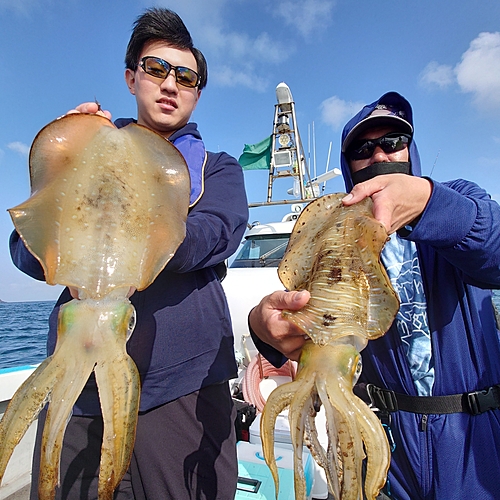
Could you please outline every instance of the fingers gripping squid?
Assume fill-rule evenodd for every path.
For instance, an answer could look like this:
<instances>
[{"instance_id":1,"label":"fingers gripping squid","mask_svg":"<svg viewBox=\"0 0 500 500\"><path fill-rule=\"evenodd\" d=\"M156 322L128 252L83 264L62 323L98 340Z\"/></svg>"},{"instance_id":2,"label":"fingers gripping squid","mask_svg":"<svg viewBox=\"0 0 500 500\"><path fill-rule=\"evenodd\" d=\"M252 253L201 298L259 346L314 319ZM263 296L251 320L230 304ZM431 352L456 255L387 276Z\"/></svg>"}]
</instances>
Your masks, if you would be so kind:
<instances>
[{"instance_id":1,"label":"fingers gripping squid","mask_svg":"<svg viewBox=\"0 0 500 500\"><path fill-rule=\"evenodd\" d=\"M302 463L302 451L304 443L309 447L314 458L325 470L329 488L335 499L363 499L363 489L367 499L374 499L384 485L390 461L390 451L386 435L379 420L368 406L354 394L352 389L361 372L361 352L369 340L380 337L389 329L399 308L399 301L379 260L381 251L388 237L385 227L373 218L370 198L350 207L344 207L341 200L346 195L341 193L322 197L310 203L299 216L290 239L287 250L278 270L281 281L288 290L309 290L311 297L307 305L299 311L283 311L283 316L294 323L309 337L302 351L295 380L276 388L269 397L264 408L261 421L261 433L264 455L274 477L277 497L279 492L278 473L274 455L274 428L277 415L289 406L290 433L294 449L295 495L297 499L306 499L306 488ZM326 450L319 444L314 418L320 405L324 406L327 425L328 446ZM366 457L366 475L362 476L362 463Z\"/></svg>"},{"instance_id":2,"label":"fingers gripping squid","mask_svg":"<svg viewBox=\"0 0 500 500\"><path fill-rule=\"evenodd\" d=\"M43 362L15 393L0 423L0 482L13 450L45 404L49 403L42 439L39 487L39 500L52 500L59 481L59 465L64 432L74 404L92 372L96 378L104 425L98 485L99 500L109 500L128 467L133 449L140 394L140 382L138 370L126 350L126 343L134 328L136 311L127 297L131 287L142 290L151 284L173 255L185 236L185 224L189 202L190 181L187 166L178 150L161 136L141 126L133 124L119 130L106 118L88 114L70 114L49 124L40 131L33 143L30 153L31 198L9 211L17 231L28 249L41 262L47 284L59 284L77 288L79 300L73 300L61 306L58 318L57 343L54 353Z\"/></svg>"}]
</instances>

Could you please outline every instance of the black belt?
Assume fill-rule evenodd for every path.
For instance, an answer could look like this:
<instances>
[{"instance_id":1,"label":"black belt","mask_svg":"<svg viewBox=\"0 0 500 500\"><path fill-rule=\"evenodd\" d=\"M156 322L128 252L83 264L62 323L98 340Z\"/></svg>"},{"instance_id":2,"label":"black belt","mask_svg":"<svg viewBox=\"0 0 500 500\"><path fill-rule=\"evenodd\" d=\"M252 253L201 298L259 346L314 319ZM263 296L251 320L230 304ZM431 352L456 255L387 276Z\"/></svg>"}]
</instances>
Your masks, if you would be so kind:
<instances>
[{"instance_id":1,"label":"black belt","mask_svg":"<svg viewBox=\"0 0 500 500\"><path fill-rule=\"evenodd\" d=\"M443 396L411 396L378 387L372 384L357 384L354 389L355 394L366 402L373 405L377 409L382 412L390 412L403 411L421 414L444 414L465 412L473 415L477 415L489 410L500 408L500 384L489 387L481 391L475 391L466 393Z\"/></svg>"}]
</instances>

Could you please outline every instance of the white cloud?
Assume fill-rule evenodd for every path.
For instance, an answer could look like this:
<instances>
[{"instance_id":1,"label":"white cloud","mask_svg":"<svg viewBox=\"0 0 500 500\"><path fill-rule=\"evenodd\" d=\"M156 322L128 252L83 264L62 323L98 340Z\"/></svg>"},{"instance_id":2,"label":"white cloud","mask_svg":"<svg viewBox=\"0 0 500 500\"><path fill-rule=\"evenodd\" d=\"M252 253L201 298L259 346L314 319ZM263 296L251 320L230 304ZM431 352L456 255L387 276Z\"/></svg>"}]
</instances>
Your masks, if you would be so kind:
<instances>
[{"instance_id":1,"label":"white cloud","mask_svg":"<svg viewBox=\"0 0 500 500\"><path fill-rule=\"evenodd\" d=\"M0 11L11 11L16 14L20 14L24 15L28 14L31 9L37 2L37 0L0 0Z\"/></svg>"},{"instance_id":2,"label":"white cloud","mask_svg":"<svg viewBox=\"0 0 500 500\"><path fill-rule=\"evenodd\" d=\"M348 102L343 100L336 96L332 96L321 103L320 108L321 108L322 120L329 125L335 130L339 130L346 122L362 109L365 103L357 102Z\"/></svg>"},{"instance_id":3,"label":"white cloud","mask_svg":"<svg viewBox=\"0 0 500 500\"><path fill-rule=\"evenodd\" d=\"M223 32L220 26L207 26L203 28L203 40L208 43L209 49L222 59L231 61L235 64L245 64L254 61L262 65L262 62L275 63L283 59L283 53L287 54L286 47L281 43L274 40L265 32L259 34L253 38L244 33L228 32Z\"/></svg>"},{"instance_id":4,"label":"white cloud","mask_svg":"<svg viewBox=\"0 0 500 500\"><path fill-rule=\"evenodd\" d=\"M497 168L500 167L500 158L494 157L495 158L490 157L480 156L477 160L477 165L481 167L485 167L489 170L493 168Z\"/></svg>"},{"instance_id":5,"label":"white cloud","mask_svg":"<svg viewBox=\"0 0 500 500\"><path fill-rule=\"evenodd\" d=\"M500 32L490 33L484 32L471 42L469 49L462 56L461 62L456 66L455 71L458 83L462 91L472 93L474 103L482 109L496 108L500 107Z\"/></svg>"},{"instance_id":6,"label":"white cloud","mask_svg":"<svg viewBox=\"0 0 500 500\"><path fill-rule=\"evenodd\" d=\"M157 6L164 7L174 10L180 16L193 36L195 44L198 43L198 32L205 25L220 25L224 8L231 0L165 0L157 2Z\"/></svg>"},{"instance_id":7,"label":"white cloud","mask_svg":"<svg viewBox=\"0 0 500 500\"><path fill-rule=\"evenodd\" d=\"M30 148L31 147L21 142L12 142L7 145L7 147L11 150L16 152L22 155L27 157L29 153Z\"/></svg>"},{"instance_id":8,"label":"white cloud","mask_svg":"<svg viewBox=\"0 0 500 500\"><path fill-rule=\"evenodd\" d=\"M331 18L332 11L336 1L328 0L282 0L277 5L273 3L273 13L284 20L286 24L295 28L306 38L312 33L327 27Z\"/></svg>"},{"instance_id":9,"label":"white cloud","mask_svg":"<svg viewBox=\"0 0 500 500\"><path fill-rule=\"evenodd\" d=\"M227 27L229 17L227 13L236 2L250 4L249 0L163 0L160 4L177 12L181 17L192 34L195 45L205 53L209 64L209 81L222 86L243 85L259 92L269 89L270 83L265 76L269 67L285 61L293 55L294 49L289 39L285 39L278 33L274 34L265 31L250 33L245 33L245 19L241 18L238 30ZM333 5L333 0L285 0L285 6L280 2L278 8L273 3L271 8L264 4L261 8L265 10L264 15L269 10L274 13L283 9L301 16L300 20L305 23L300 33L310 32L315 22L324 24L323 18Z\"/></svg>"},{"instance_id":10,"label":"white cloud","mask_svg":"<svg viewBox=\"0 0 500 500\"><path fill-rule=\"evenodd\" d=\"M5 11L9 11L15 14L15 15L28 16L32 15L34 11L38 11L41 8L46 9L56 4L58 2L55 0L0 0L0 12Z\"/></svg>"},{"instance_id":11,"label":"white cloud","mask_svg":"<svg viewBox=\"0 0 500 500\"><path fill-rule=\"evenodd\" d=\"M246 71L245 70L237 71L232 67L226 66L214 66L213 70L211 71L210 78L213 81L222 86L229 87L235 87L240 86L254 90L258 92L264 92L268 87L269 83L266 79L256 76L254 71L250 70Z\"/></svg>"},{"instance_id":12,"label":"white cloud","mask_svg":"<svg viewBox=\"0 0 500 500\"><path fill-rule=\"evenodd\" d=\"M431 61L422 72L420 76L420 82L426 86L433 86L435 85L441 88L447 87L451 85L455 82L455 76L454 71L452 67L448 65L441 65L435 61Z\"/></svg>"},{"instance_id":13,"label":"white cloud","mask_svg":"<svg viewBox=\"0 0 500 500\"><path fill-rule=\"evenodd\" d=\"M459 63L452 67L448 65L442 65L435 61L430 62L422 72L420 76L420 82L427 87L433 87L446 88L456 83L462 92L471 93L474 104L482 110L495 110L500 108L500 32L482 32L470 44L468 50L464 52Z\"/></svg>"}]
</instances>

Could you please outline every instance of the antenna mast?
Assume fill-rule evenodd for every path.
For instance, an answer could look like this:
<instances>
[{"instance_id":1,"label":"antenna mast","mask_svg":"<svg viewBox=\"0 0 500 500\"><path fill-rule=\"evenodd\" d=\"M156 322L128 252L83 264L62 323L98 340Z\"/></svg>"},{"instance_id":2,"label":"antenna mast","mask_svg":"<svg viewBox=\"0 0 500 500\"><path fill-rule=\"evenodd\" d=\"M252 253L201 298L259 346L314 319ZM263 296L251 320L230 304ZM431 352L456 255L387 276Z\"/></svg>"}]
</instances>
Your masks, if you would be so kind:
<instances>
[{"instance_id":1,"label":"antenna mast","mask_svg":"<svg viewBox=\"0 0 500 500\"><path fill-rule=\"evenodd\" d=\"M290 88L282 81L276 88L277 103L275 107L271 145L270 163L267 194L266 202L249 203L249 207L257 207L269 205L292 204L308 202L320 195L319 184L328 180L340 174L340 170L336 169L311 179L306 157L299 132L295 111L295 107ZM288 190L288 194L293 195L294 199L273 201L273 185L276 179L293 178L293 188ZM316 162L315 153L315 140L313 127L313 161Z\"/></svg>"}]
</instances>

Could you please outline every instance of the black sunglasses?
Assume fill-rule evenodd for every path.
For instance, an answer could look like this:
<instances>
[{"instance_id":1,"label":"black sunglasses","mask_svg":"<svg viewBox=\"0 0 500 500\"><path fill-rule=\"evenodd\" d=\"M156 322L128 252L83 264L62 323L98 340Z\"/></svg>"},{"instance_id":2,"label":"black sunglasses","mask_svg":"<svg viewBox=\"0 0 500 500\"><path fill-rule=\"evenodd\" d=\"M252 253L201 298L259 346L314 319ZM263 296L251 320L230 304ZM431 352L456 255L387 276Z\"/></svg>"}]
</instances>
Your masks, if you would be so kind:
<instances>
[{"instance_id":1,"label":"black sunglasses","mask_svg":"<svg viewBox=\"0 0 500 500\"><path fill-rule=\"evenodd\" d=\"M193 70L189 68L180 66L175 66L160 58L151 56L147 56L142 58L139 65L146 73L154 77L164 80L166 79L172 70L174 70L176 82L183 86L192 88L197 87L200 83L201 77Z\"/></svg>"},{"instance_id":2,"label":"black sunglasses","mask_svg":"<svg viewBox=\"0 0 500 500\"><path fill-rule=\"evenodd\" d=\"M353 142L346 153L349 160L361 160L371 158L377 146L378 146L387 154L389 154L403 150L408 145L411 140L411 135L403 133L395 133L393 132L376 139L366 139Z\"/></svg>"}]
</instances>

